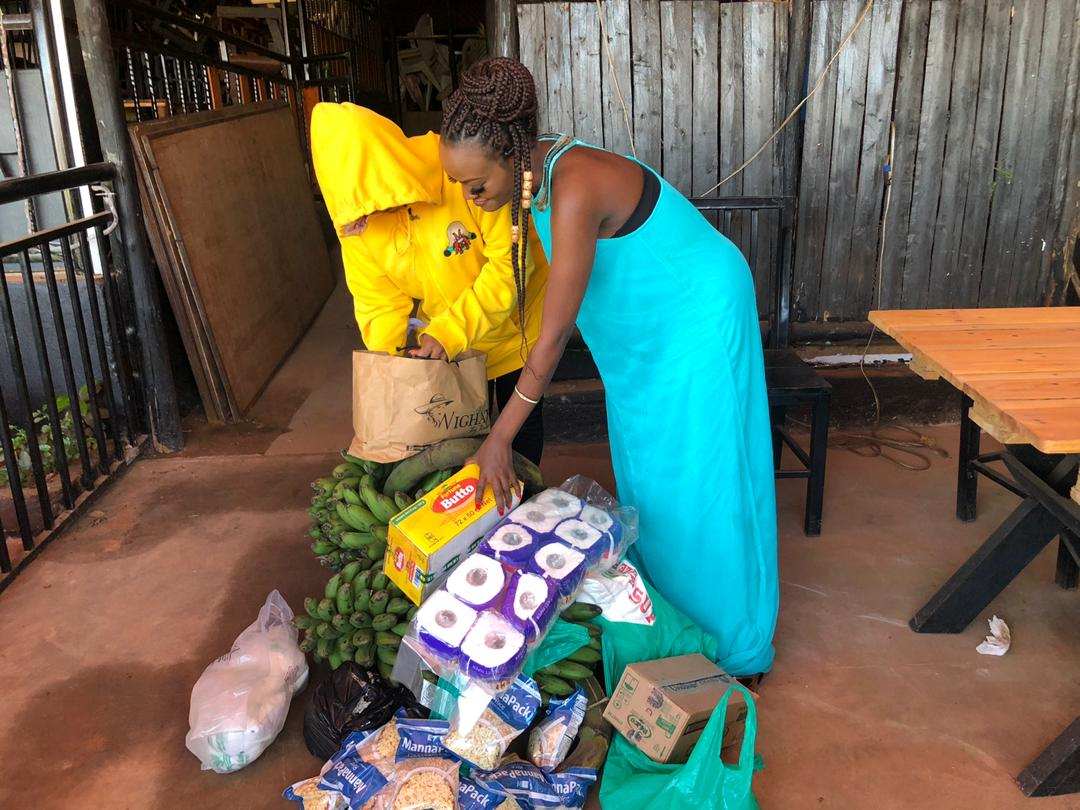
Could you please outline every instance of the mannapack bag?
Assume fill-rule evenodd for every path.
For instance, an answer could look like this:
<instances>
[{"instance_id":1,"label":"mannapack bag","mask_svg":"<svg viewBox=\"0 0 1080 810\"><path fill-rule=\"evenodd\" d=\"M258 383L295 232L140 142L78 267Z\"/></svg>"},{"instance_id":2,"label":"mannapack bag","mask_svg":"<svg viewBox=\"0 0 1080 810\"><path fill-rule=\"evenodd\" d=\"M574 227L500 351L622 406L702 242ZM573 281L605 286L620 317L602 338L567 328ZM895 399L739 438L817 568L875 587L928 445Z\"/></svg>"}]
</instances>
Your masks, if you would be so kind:
<instances>
[{"instance_id":1,"label":"mannapack bag","mask_svg":"<svg viewBox=\"0 0 1080 810\"><path fill-rule=\"evenodd\" d=\"M649 758L618 733L614 734L603 772L600 793L601 806L630 810L757 810L759 806L753 795L751 783L755 768L756 710L752 694L734 681L714 711L685 764L661 764ZM716 641L671 605L650 585L648 590L653 602L655 622L652 626L596 619L603 628L603 661L606 680L609 685L617 684L624 669L631 663L699 652L714 661L716 657ZM738 765L730 765L721 760L727 706L733 689L744 692L747 714Z\"/></svg>"},{"instance_id":2,"label":"mannapack bag","mask_svg":"<svg viewBox=\"0 0 1080 810\"><path fill-rule=\"evenodd\" d=\"M378 462L395 462L411 456L440 441L485 434L489 431L488 388L485 355L469 351L452 361L423 359L356 350L353 354L353 381L352 402L354 437L349 450L352 455Z\"/></svg>"}]
</instances>

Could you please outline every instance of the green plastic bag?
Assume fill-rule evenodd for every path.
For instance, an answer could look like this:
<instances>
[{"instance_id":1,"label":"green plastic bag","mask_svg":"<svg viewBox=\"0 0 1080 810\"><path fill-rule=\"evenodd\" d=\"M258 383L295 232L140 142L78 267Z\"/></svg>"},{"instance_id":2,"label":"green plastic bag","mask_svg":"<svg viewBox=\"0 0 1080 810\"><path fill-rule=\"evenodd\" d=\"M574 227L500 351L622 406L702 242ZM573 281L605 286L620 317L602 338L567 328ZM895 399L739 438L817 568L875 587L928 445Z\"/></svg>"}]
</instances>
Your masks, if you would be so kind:
<instances>
[{"instance_id":1,"label":"green plastic bag","mask_svg":"<svg viewBox=\"0 0 1080 810\"><path fill-rule=\"evenodd\" d=\"M697 810L755 810L759 807L751 788L753 774L759 765L754 753L757 725L753 696L736 681L723 696L685 764L662 764L649 759L616 731L604 768L600 792L601 806L628 810L677 810L682 807ZM631 663L699 652L711 660L716 659L717 641L665 600L650 583L645 583L652 601L655 623L649 626L596 619L603 631L602 650L605 676L609 691L617 684L625 667ZM738 766L725 764L720 757L727 705L733 689L743 692L748 707Z\"/></svg>"}]
</instances>

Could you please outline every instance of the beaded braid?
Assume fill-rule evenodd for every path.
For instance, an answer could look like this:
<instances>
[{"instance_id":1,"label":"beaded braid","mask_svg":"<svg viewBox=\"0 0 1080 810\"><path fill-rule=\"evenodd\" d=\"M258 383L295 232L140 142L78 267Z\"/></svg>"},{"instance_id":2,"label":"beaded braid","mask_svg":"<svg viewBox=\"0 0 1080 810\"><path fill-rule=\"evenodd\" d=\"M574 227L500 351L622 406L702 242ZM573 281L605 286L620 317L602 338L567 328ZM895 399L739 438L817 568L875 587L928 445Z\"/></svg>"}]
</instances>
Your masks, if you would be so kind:
<instances>
[{"instance_id":1,"label":"beaded braid","mask_svg":"<svg viewBox=\"0 0 1080 810\"><path fill-rule=\"evenodd\" d=\"M495 154L513 160L514 189L511 205L512 236L511 257L517 300L523 361L527 350L526 325L526 260L531 208L532 177L531 172L531 147L537 136L537 103L533 76L522 63L507 58L491 58L476 63L461 76L460 85L443 104L444 114L441 137L448 142L475 140L485 145Z\"/></svg>"}]
</instances>

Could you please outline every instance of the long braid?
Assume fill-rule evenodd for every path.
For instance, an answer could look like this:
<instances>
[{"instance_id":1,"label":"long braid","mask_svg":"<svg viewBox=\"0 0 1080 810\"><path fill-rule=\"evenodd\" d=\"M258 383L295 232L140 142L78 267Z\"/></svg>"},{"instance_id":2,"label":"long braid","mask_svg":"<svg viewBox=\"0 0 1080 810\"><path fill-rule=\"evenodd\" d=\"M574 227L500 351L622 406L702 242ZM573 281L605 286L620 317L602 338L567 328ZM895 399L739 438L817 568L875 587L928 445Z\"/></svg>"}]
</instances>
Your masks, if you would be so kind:
<instances>
[{"instance_id":1,"label":"long braid","mask_svg":"<svg viewBox=\"0 0 1080 810\"><path fill-rule=\"evenodd\" d=\"M511 261L517 298L517 311L521 333L521 349L523 361L527 352L526 315L527 250L531 209L522 206L522 173L531 167L531 148L537 136L537 103L533 77L526 67L517 61L505 58L493 58L478 62L462 75L460 85L444 103L442 138L449 142L476 140L488 147L493 153L511 159L513 167L514 189L511 205L511 221L518 238L511 246Z\"/></svg>"}]
</instances>

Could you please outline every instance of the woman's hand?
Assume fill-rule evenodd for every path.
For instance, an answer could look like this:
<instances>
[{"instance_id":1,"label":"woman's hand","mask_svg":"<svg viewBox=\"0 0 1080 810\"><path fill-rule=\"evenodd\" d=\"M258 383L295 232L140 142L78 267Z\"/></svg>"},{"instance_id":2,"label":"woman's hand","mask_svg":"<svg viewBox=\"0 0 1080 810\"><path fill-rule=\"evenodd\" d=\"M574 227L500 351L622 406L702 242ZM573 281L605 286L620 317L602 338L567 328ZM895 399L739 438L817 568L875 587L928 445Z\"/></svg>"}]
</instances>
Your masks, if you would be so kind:
<instances>
[{"instance_id":1,"label":"woman's hand","mask_svg":"<svg viewBox=\"0 0 1080 810\"><path fill-rule=\"evenodd\" d=\"M440 343L429 335L425 333L420 336L419 341L419 346L408 353L413 357L418 358L444 360L448 359L446 352Z\"/></svg>"},{"instance_id":2,"label":"woman's hand","mask_svg":"<svg viewBox=\"0 0 1080 810\"><path fill-rule=\"evenodd\" d=\"M467 463L476 463L480 469L479 482L476 494L476 504L478 508L488 485L493 489L500 517L511 508L514 495L518 494L519 485L513 467L511 443L493 434L486 438L477 452Z\"/></svg>"}]
</instances>

